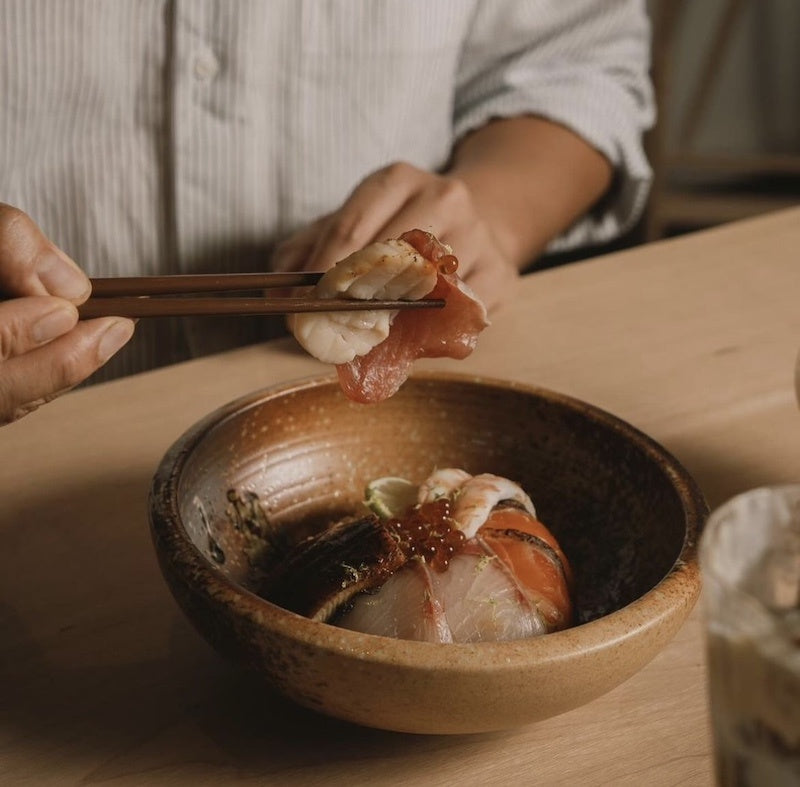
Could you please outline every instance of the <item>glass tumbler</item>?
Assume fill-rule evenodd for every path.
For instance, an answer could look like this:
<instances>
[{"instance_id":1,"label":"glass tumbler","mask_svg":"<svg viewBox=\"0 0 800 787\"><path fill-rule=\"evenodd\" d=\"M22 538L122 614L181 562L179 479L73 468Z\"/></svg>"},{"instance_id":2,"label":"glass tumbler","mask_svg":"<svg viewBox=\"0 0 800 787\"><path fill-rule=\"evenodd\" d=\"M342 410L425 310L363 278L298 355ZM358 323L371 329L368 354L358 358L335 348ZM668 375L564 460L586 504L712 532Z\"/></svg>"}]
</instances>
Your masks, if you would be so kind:
<instances>
[{"instance_id":1,"label":"glass tumbler","mask_svg":"<svg viewBox=\"0 0 800 787\"><path fill-rule=\"evenodd\" d=\"M703 534L700 549L707 642L710 699L717 783L727 786L777 787L800 784L800 485L756 489L737 496L712 513Z\"/></svg>"}]
</instances>

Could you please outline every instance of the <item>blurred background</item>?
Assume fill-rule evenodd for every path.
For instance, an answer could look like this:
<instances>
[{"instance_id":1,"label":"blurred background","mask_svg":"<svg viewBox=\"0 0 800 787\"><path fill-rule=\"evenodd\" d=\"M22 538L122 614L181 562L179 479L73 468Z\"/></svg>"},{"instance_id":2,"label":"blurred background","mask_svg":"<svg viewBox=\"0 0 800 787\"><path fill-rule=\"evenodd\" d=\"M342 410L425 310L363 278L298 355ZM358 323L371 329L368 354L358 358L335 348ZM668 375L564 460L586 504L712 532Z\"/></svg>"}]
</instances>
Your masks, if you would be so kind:
<instances>
[{"instance_id":1,"label":"blurred background","mask_svg":"<svg viewBox=\"0 0 800 787\"><path fill-rule=\"evenodd\" d=\"M657 177L646 216L627 243L648 241L800 204L800 48L797 43L800 32L800 2L796 0L648 0L653 26L653 76L659 104L659 121L646 143Z\"/></svg>"}]
</instances>

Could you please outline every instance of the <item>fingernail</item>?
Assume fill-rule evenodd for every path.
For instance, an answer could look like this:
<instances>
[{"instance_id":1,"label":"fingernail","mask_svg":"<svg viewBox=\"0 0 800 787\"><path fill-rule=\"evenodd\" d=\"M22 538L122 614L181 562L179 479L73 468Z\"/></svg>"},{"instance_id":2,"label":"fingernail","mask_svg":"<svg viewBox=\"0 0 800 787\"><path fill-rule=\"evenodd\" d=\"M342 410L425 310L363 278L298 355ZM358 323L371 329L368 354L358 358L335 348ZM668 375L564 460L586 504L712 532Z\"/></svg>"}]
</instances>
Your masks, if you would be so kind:
<instances>
[{"instance_id":1,"label":"fingernail","mask_svg":"<svg viewBox=\"0 0 800 787\"><path fill-rule=\"evenodd\" d=\"M74 309L59 307L54 310L46 314L33 324L31 331L31 335L34 342L41 344L48 342L66 333L75 325L77 320Z\"/></svg>"},{"instance_id":2,"label":"fingernail","mask_svg":"<svg viewBox=\"0 0 800 787\"><path fill-rule=\"evenodd\" d=\"M75 263L56 251L49 251L40 257L36 266L37 275L48 292L52 295L70 299L77 299L88 293L90 286L88 279Z\"/></svg>"},{"instance_id":3,"label":"fingernail","mask_svg":"<svg viewBox=\"0 0 800 787\"><path fill-rule=\"evenodd\" d=\"M118 319L111 324L102 335L98 347L98 358L100 363L104 363L125 345L132 336L134 329L134 325L133 321L126 319Z\"/></svg>"}]
</instances>

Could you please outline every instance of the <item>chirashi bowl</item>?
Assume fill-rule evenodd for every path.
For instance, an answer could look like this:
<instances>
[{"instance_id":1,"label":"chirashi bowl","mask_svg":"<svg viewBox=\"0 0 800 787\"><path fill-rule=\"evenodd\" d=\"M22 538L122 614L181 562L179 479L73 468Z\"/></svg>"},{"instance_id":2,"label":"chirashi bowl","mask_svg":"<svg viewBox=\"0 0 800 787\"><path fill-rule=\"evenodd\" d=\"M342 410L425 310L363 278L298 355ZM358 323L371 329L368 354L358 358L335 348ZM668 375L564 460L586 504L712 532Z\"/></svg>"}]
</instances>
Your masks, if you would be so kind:
<instances>
[{"instance_id":1,"label":"chirashi bowl","mask_svg":"<svg viewBox=\"0 0 800 787\"><path fill-rule=\"evenodd\" d=\"M616 687L652 659L674 635L694 605L700 589L696 544L707 509L699 489L684 468L656 442L621 420L586 403L553 392L516 383L451 374L415 374L393 398L376 405L356 405L343 397L333 376L296 381L248 395L211 413L179 438L158 466L151 493L151 528L160 566L174 597L194 626L218 651L260 675L281 692L304 706L363 725L416 733L473 733L521 726L575 708ZM306 619L263 600L253 592L259 579L260 529L268 527L292 541L357 508L366 482L388 474L421 481L435 468L450 466L505 476L519 483L533 498L539 518L553 531L573 566L578 622L570 629L527 640L470 644L432 644L367 635Z\"/></svg>"}]
</instances>

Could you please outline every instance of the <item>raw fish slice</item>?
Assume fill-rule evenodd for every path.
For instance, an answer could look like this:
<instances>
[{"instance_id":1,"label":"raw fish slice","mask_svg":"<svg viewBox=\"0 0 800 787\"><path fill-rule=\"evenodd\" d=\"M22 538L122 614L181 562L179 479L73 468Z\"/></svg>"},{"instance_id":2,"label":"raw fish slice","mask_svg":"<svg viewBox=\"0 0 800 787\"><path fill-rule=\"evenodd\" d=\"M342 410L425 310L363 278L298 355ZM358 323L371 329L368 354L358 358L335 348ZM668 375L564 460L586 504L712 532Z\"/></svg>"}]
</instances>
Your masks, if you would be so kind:
<instances>
[{"instance_id":1,"label":"raw fish slice","mask_svg":"<svg viewBox=\"0 0 800 787\"><path fill-rule=\"evenodd\" d=\"M454 642L469 642L512 640L547 633L545 622L539 611L520 590L503 564L474 541L451 560L447 571L433 574L435 594L444 609Z\"/></svg>"},{"instance_id":2,"label":"raw fish slice","mask_svg":"<svg viewBox=\"0 0 800 787\"><path fill-rule=\"evenodd\" d=\"M553 549L559 560L565 575L568 584L572 585L572 574L570 565L556 538L548 528L532 513L528 515L523 511L510 507L498 507L490 514L485 523L485 528L504 529L514 529L540 538Z\"/></svg>"},{"instance_id":3,"label":"raw fish slice","mask_svg":"<svg viewBox=\"0 0 800 787\"><path fill-rule=\"evenodd\" d=\"M368 300L373 299L418 300L433 290L437 282L438 268L405 240L396 239L371 244L342 260L324 274L314 289L314 294L321 299L340 297ZM300 344L313 356L326 363L341 364L367 353L389 336L391 324L398 310L377 310L346 312L313 312L290 315L289 326Z\"/></svg>"},{"instance_id":4,"label":"raw fish slice","mask_svg":"<svg viewBox=\"0 0 800 787\"><path fill-rule=\"evenodd\" d=\"M422 561L415 559L408 563L385 582L378 591L360 594L353 600L352 607L336 621L339 626L364 633L412 640L434 642L452 642L452 637L442 609L433 593L430 570Z\"/></svg>"},{"instance_id":5,"label":"raw fish slice","mask_svg":"<svg viewBox=\"0 0 800 787\"><path fill-rule=\"evenodd\" d=\"M573 614L570 593L571 579L567 562L557 543L547 528L525 512L515 509L498 509L491 514L485 525L480 529L478 538L506 565L521 589L539 609L546 621L548 631L560 630L571 624Z\"/></svg>"},{"instance_id":6,"label":"raw fish slice","mask_svg":"<svg viewBox=\"0 0 800 787\"><path fill-rule=\"evenodd\" d=\"M484 306L464 283L455 276L440 273L437 284L428 296L433 299L445 299L445 308L402 312L396 315L387 338L364 355L355 356L351 361L336 366L340 384L348 398L361 403L379 402L392 396L408 378L414 361L423 357L447 357L462 359L468 356L476 346L478 334L489 324Z\"/></svg>"}]
</instances>

